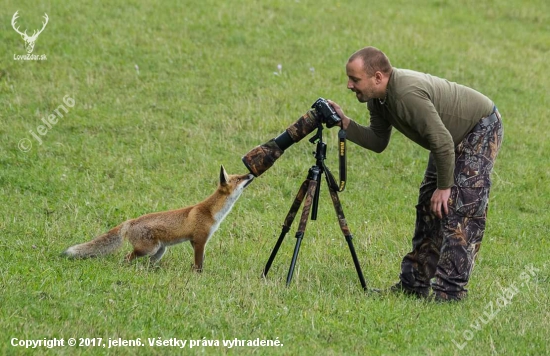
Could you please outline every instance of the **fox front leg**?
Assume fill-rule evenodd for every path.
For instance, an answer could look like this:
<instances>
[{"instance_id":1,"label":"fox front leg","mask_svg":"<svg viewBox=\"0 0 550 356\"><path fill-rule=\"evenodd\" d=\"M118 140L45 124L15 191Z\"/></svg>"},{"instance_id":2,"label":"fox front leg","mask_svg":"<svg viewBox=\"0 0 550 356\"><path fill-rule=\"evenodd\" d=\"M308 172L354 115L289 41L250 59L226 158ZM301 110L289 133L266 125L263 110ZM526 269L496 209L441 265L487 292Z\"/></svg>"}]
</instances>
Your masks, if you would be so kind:
<instances>
[{"instance_id":1,"label":"fox front leg","mask_svg":"<svg viewBox=\"0 0 550 356\"><path fill-rule=\"evenodd\" d=\"M195 242L191 241L191 244L194 250L194 264L192 265L192 269L197 272L202 272L204 257L204 255L205 243L203 243Z\"/></svg>"}]
</instances>

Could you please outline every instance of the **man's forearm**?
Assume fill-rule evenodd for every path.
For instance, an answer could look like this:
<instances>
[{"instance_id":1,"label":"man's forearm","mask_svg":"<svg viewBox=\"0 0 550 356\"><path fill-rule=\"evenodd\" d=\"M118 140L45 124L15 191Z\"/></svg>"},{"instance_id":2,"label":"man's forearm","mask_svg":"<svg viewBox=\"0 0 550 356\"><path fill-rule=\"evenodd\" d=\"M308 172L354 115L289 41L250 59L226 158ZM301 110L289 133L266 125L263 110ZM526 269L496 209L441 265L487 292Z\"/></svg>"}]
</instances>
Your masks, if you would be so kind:
<instances>
[{"instance_id":1,"label":"man's forearm","mask_svg":"<svg viewBox=\"0 0 550 356\"><path fill-rule=\"evenodd\" d=\"M350 119L346 131L347 137L350 141L355 143L360 146L378 153L382 152L387 146L389 142L389 137L380 137L369 127L361 125L356 122Z\"/></svg>"},{"instance_id":2,"label":"man's forearm","mask_svg":"<svg viewBox=\"0 0 550 356\"><path fill-rule=\"evenodd\" d=\"M451 151L447 153L441 153L437 154L432 152L434 157L437 171L437 188L442 190L450 188L454 185L454 176L455 156L454 151Z\"/></svg>"}]
</instances>

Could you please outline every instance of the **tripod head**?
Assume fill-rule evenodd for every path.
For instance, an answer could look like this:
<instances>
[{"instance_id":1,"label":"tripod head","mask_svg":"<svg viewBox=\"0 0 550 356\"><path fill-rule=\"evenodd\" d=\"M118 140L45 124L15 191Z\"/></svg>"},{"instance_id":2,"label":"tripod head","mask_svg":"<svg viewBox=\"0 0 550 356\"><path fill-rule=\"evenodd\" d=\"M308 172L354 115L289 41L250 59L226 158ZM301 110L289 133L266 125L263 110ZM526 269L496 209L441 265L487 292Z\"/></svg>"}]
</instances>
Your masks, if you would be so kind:
<instances>
[{"instance_id":1,"label":"tripod head","mask_svg":"<svg viewBox=\"0 0 550 356\"><path fill-rule=\"evenodd\" d=\"M318 125L316 134L309 139L309 143L316 144L316 151L314 152L313 153L318 163L319 162L324 162L324 161L326 157L326 144L323 140L323 126L320 122Z\"/></svg>"},{"instance_id":2,"label":"tripod head","mask_svg":"<svg viewBox=\"0 0 550 356\"><path fill-rule=\"evenodd\" d=\"M316 151L313 153L316 159L316 167L317 165L322 172L327 172L327 182L331 188L336 191L341 192L345 189L347 164L346 163L346 132L341 128L338 134L339 140L339 173L340 183L338 184L330 171L326 166L324 162L326 158L327 146L323 139L323 126L319 121L316 134L309 139L309 143L316 144Z\"/></svg>"},{"instance_id":3,"label":"tripod head","mask_svg":"<svg viewBox=\"0 0 550 356\"><path fill-rule=\"evenodd\" d=\"M326 165L325 162L327 149L327 145L323 140L323 125L318 123L316 134L309 139L309 143L316 144L316 149L313 153L316 159L315 165L310 168L308 175L308 179L317 181L316 189L313 198L311 219L316 220L317 216L318 204L322 173L325 173L327 183L331 191L340 192L345 189L346 177L346 166L345 143L346 136L345 131L341 129L339 132L339 137L340 143L339 148L340 167L339 171L340 175L340 184L337 183L333 175Z\"/></svg>"}]
</instances>

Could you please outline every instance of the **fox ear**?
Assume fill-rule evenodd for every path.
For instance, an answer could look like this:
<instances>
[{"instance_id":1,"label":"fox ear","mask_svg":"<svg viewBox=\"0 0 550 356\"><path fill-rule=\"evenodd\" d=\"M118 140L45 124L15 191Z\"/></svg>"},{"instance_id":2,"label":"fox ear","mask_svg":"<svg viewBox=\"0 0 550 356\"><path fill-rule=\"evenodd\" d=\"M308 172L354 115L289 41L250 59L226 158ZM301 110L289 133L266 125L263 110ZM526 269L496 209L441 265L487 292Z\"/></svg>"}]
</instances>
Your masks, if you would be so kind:
<instances>
[{"instance_id":1,"label":"fox ear","mask_svg":"<svg viewBox=\"0 0 550 356\"><path fill-rule=\"evenodd\" d=\"M222 164L221 166L220 173L220 183L221 185L225 185L228 184L228 180L229 180L227 173L224 168Z\"/></svg>"}]
</instances>

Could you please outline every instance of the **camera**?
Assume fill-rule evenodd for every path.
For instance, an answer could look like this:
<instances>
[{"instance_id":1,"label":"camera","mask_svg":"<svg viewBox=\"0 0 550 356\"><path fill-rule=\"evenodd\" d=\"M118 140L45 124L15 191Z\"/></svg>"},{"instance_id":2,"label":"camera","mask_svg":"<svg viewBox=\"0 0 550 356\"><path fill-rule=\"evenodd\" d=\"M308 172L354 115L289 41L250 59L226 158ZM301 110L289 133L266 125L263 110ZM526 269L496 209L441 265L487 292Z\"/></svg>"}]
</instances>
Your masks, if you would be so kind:
<instances>
[{"instance_id":1,"label":"camera","mask_svg":"<svg viewBox=\"0 0 550 356\"><path fill-rule=\"evenodd\" d=\"M316 117L329 128L333 127L337 125L342 121L332 106L323 98L319 98L312 106L315 111Z\"/></svg>"},{"instance_id":2,"label":"camera","mask_svg":"<svg viewBox=\"0 0 550 356\"><path fill-rule=\"evenodd\" d=\"M324 123L329 128L337 125L341 120L337 113L325 99L319 97L305 114L292 124L282 133L278 136L263 144L254 148L242 157L242 161L250 172L257 177L270 168L286 149L303 138Z\"/></svg>"}]
</instances>

